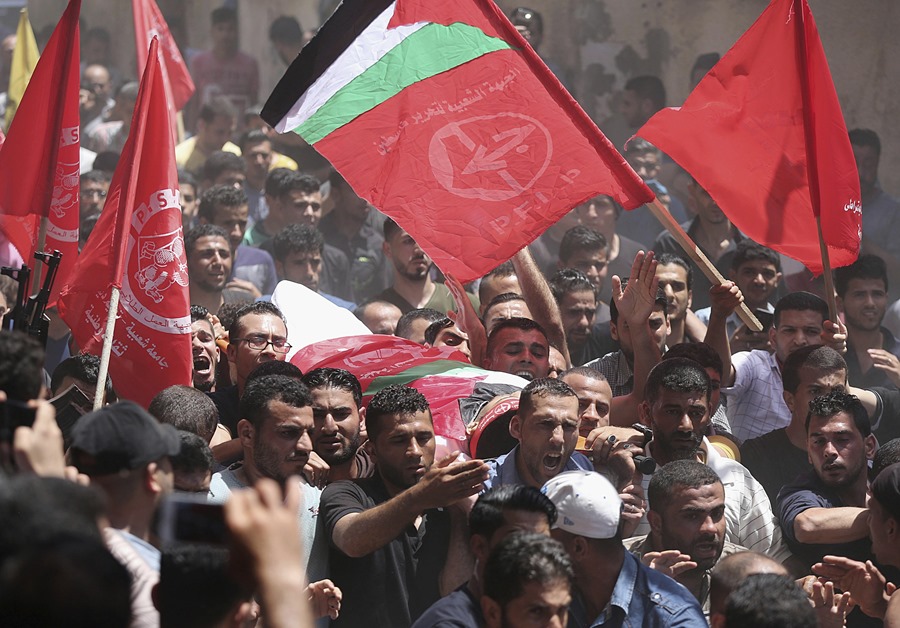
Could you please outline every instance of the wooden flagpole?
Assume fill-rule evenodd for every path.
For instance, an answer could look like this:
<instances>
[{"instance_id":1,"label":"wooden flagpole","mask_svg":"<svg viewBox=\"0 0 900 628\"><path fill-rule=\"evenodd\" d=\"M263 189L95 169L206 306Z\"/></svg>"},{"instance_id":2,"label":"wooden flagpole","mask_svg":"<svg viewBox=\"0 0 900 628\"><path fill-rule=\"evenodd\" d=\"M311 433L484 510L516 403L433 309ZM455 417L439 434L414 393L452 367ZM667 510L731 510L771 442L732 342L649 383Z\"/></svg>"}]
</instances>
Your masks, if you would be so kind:
<instances>
[{"instance_id":1,"label":"wooden flagpole","mask_svg":"<svg viewBox=\"0 0 900 628\"><path fill-rule=\"evenodd\" d=\"M112 286L111 291L108 314L105 329L96 389L93 405L93 409L97 410L102 407L105 398L106 382L112 346L120 292L119 288Z\"/></svg>"},{"instance_id":2,"label":"wooden flagpole","mask_svg":"<svg viewBox=\"0 0 900 628\"><path fill-rule=\"evenodd\" d=\"M720 285L726 280L713 264L673 217L657 197L656 197L647 205L665 229L669 231L684 250L713 285ZM742 302L736 312L744 324L753 331L763 331L763 326L746 305Z\"/></svg>"},{"instance_id":3,"label":"wooden flagpole","mask_svg":"<svg viewBox=\"0 0 900 628\"><path fill-rule=\"evenodd\" d=\"M832 272L830 264L830 256L823 235L820 215L816 214L816 220L817 230L823 267L823 276L825 285L826 301L828 305L829 316L829 320L835 323L837 322L837 311Z\"/></svg>"}]
</instances>

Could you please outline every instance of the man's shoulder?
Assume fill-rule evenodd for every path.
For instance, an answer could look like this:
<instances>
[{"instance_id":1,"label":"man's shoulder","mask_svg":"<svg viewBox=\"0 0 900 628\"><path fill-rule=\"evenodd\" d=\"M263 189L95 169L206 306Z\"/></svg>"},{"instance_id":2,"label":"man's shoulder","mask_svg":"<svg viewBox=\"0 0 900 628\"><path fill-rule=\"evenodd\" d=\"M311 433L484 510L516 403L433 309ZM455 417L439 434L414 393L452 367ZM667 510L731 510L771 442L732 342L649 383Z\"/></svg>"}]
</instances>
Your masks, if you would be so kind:
<instances>
[{"instance_id":1,"label":"man's shoulder","mask_svg":"<svg viewBox=\"0 0 900 628\"><path fill-rule=\"evenodd\" d=\"M773 448L779 450L783 448L786 443L790 445L790 442L787 436L786 428L781 428L745 441L740 447L742 462L748 458L757 459L773 452Z\"/></svg>"},{"instance_id":2,"label":"man's shoulder","mask_svg":"<svg viewBox=\"0 0 900 628\"><path fill-rule=\"evenodd\" d=\"M236 267L249 265L274 263L271 255L266 251L242 242L238 247L236 252L234 266Z\"/></svg>"},{"instance_id":3,"label":"man's shoulder","mask_svg":"<svg viewBox=\"0 0 900 628\"><path fill-rule=\"evenodd\" d=\"M702 610L697 601L688 589L671 578L645 565L635 557L639 574L635 589L635 595L643 595L650 605L646 607L648 613L655 612L661 612L669 615L684 614L688 616L695 614L703 620ZM643 583L643 592L637 588Z\"/></svg>"},{"instance_id":4,"label":"man's shoulder","mask_svg":"<svg viewBox=\"0 0 900 628\"><path fill-rule=\"evenodd\" d=\"M468 584L464 584L453 592L437 601L425 611L411 628L469 628L483 625L484 621L478 601L474 599L468 589Z\"/></svg>"},{"instance_id":5,"label":"man's shoulder","mask_svg":"<svg viewBox=\"0 0 900 628\"><path fill-rule=\"evenodd\" d=\"M348 500L354 500L362 503L373 502L377 501L379 496L374 485L373 478L361 478L350 480L341 480L328 484L322 492L321 497L321 502L323 505L337 501Z\"/></svg>"},{"instance_id":6,"label":"man's shoulder","mask_svg":"<svg viewBox=\"0 0 900 628\"><path fill-rule=\"evenodd\" d=\"M754 349L749 351L741 351L732 355L732 363L736 369L740 367L753 368L758 368L762 366L770 366L774 363L774 359L771 353L763 350Z\"/></svg>"}]
</instances>

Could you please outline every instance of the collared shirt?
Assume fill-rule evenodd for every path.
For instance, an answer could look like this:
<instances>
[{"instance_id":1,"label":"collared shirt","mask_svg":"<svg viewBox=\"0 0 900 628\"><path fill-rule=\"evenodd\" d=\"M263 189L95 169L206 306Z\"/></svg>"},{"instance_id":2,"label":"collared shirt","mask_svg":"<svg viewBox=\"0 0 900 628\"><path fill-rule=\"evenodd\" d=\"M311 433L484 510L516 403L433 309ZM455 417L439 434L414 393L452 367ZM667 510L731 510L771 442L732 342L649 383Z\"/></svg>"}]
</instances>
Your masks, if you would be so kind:
<instances>
[{"instance_id":1,"label":"collared shirt","mask_svg":"<svg viewBox=\"0 0 900 628\"><path fill-rule=\"evenodd\" d=\"M756 552L765 554L781 563L791 555L789 550L782 537L781 531L773 514L772 506L763 486L739 463L723 456L704 438L700 454L700 461L705 463L719 476L725 490L726 540ZM650 527L645 514L634 533L634 535L649 535ZM649 486L651 475L645 474L642 481L645 495ZM648 446L648 452L652 447L652 441Z\"/></svg>"},{"instance_id":2,"label":"collared shirt","mask_svg":"<svg viewBox=\"0 0 900 628\"><path fill-rule=\"evenodd\" d=\"M592 368L603 374L607 380L612 390L613 397L623 396L631 393L634 385L633 376L633 371L621 349L615 352L608 353L602 357L588 362L584 366Z\"/></svg>"},{"instance_id":3,"label":"collared shirt","mask_svg":"<svg viewBox=\"0 0 900 628\"><path fill-rule=\"evenodd\" d=\"M731 338L736 331L743 325L743 323L736 311L732 313L726 320L726 326L728 337ZM695 311L696 316L698 317L703 324L708 326L711 313L711 307L708 307ZM767 302L764 311L774 314L774 306L770 303Z\"/></svg>"},{"instance_id":4,"label":"collared shirt","mask_svg":"<svg viewBox=\"0 0 900 628\"><path fill-rule=\"evenodd\" d=\"M850 385L861 388L882 387L894 387L893 383L884 371L873 367L863 374L852 339L852 334L849 334L847 340L847 351L844 355L847 366L848 380ZM882 340L881 350L882 349L900 358L900 343L887 328L881 326Z\"/></svg>"},{"instance_id":5,"label":"collared shirt","mask_svg":"<svg viewBox=\"0 0 900 628\"><path fill-rule=\"evenodd\" d=\"M516 467L516 460L521 446L517 445L510 452L487 462L489 466L489 475L487 480L484 484L484 491L496 486L511 485L521 485L525 483L521 478ZM573 452L563 471L583 470L594 471L593 465L587 457L579 452Z\"/></svg>"},{"instance_id":6,"label":"collared shirt","mask_svg":"<svg viewBox=\"0 0 900 628\"><path fill-rule=\"evenodd\" d=\"M646 553L664 550L653 548L649 534L644 536L632 537L624 541L625 548L641 560ZM702 607L703 613L708 619L710 612L709 594L711 573L715 565L704 571L701 577L701 585L698 600ZM716 563L729 556L736 553L747 551L747 548L732 543L728 541L724 541L722 551L719 558ZM679 549L677 548L663 548L666 549Z\"/></svg>"},{"instance_id":7,"label":"collared shirt","mask_svg":"<svg viewBox=\"0 0 900 628\"><path fill-rule=\"evenodd\" d=\"M791 419L791 414L783 398L783 385L781 373L775 355L763 350L741 351L732 356L732 363L735 370L735 381L733 386L721 388L721 392L727 399L727 414L732 430L732 434L742 442L787 426Z\"/></svg>"},{"instance_id":8,"label":"collared shirt","mask_svg":"<svg viewBox=\"0 0 900 628\"><path fill-rule=\"evenodd\" d=\"M569 610L568 628L623 627L644 627L649 628L676 627L695 628L707 625L699 604L687 589L672 579L645 566L631 552L626 552L622 566L607 607L593 620L588 618L582 597L576 590Z\"/></svg>"}]
</instances>

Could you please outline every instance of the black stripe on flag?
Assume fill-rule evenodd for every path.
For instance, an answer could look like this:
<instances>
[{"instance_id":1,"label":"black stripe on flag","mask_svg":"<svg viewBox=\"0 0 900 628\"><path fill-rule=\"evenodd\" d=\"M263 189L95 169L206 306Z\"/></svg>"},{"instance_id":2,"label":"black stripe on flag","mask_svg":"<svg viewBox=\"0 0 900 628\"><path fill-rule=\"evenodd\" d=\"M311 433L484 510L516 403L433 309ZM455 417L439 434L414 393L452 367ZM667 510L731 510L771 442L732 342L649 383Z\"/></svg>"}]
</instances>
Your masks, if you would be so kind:
<instances>
[{"instance_id":1,"label":"black stripe on flag","mask_svg":"<svg viewBox=\"0 0 900 628\"><path fill-rule=\"evenodd\" d=\"M353 42L394 0L343 0L331 17L324 23L315 36L301 51L285 72L265 104L260 115L269 124L273 127L286 116L302 94L322 75Z\"/></svg>"}]
</instances>

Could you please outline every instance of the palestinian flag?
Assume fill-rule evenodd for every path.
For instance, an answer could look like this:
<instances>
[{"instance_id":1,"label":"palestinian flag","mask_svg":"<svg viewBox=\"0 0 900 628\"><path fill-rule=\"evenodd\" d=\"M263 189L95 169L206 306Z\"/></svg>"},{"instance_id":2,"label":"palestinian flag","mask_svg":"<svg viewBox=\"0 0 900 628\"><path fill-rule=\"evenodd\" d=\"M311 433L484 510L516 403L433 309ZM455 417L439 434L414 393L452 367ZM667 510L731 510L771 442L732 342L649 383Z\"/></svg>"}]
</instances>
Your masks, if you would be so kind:
<instances>
[{"instance_id":1,"label":"palestinian flag","mask_svg":"<svg viewBox=\"0 0 900 628\"><path fill-rule=\"evenodd\" d=\"M444 272L465 281L479 277L516 253L577 204L597 194L608 194L629 210L651 200L653 195L491 0L345 0L288 69L264 107L262 117L280 132L294 131L326 157L358 193L408 231Z\"/></svg>"}]
</instances>

